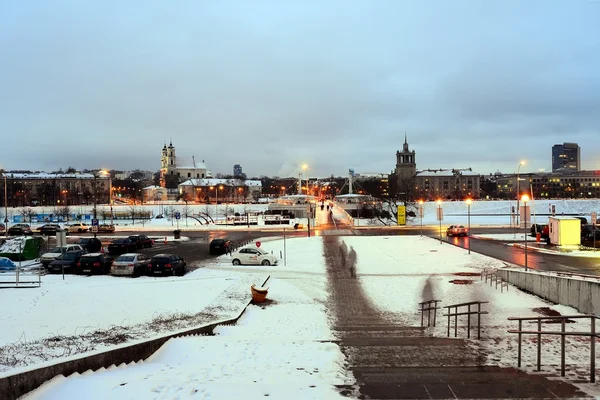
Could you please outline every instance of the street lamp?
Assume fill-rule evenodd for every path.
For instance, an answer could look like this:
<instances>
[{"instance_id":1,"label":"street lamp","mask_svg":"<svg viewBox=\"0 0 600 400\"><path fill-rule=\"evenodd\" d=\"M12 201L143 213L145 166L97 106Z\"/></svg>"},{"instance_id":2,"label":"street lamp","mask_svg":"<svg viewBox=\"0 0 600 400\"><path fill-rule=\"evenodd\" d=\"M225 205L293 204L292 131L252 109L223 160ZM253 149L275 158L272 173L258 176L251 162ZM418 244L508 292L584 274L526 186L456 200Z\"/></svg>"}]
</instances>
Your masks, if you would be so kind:
<instances>
[{"instance_id":1,"label":"street lamp","mask_svg":"<svg viewBox=\"0 0 600 400\"><path fill-rule=\"evenodd\" d=\"M5 213L5 217L4 221L5 225L5 236L8 236L8 225L9 219L8 221L7 202L7 174L5 170L4 172L4 197Z\"/></svg>"},{"instance_id":2,"label":"street lamp","mask_svg":"<svg viewBox=\"0 0 600 400\"><path fill-rule=\"evenodd\" d=\"M466 201L468 208L468 228L467 233L468 231L468 244L467 242L468 248L468 254L470 254L470 239L471 235L470 220L470 210L472 202L472 199L467 199Z\"/></svg>"},{"instance_id":3,"label":"street lamp","mask_svg":"<svg viewBox=\"0 0 600 400\"><path fill-rule=\"evenodd\" d=\"M420 225L420 231L421 229L420 235L423 236L423 200L420 200L418 201L419 205Z\"/></svg>"},{"instance_id":4,"label":"street lamp","mask_svg":"<svg viewBox=\"0 0 600 400\"><path fill-rule=\"evenodd\" d=\"M438 208L438 215L437 215L439 222L439 232L440 244L442 244L442 230L441 226L442 218L442 210L441 206L442 202L441 199L439 199L437 200Z\"/></svg>"},{"instance_id":5,"label":"street lamp","mask_svg":"<svg viewBox=\"0 0 600 400\"><path fill-rule=\"evenodd\" d=\"M523 201L525 206L524 216L525 218L525 222L524 227L525 225L525 269L527 272L528 267L527 248L527 216L526 212L527 208L527 203L530 199L528 195L524 194L521 198L521 201Z\"/></svg>"},{"instance_id":6,"label":"street lamp","mask_svg":"<svg viewBox=\"0 0 600 400\"><path fill-rule=\"evenodd\" d=\"M307 182L306 181L307 185L307 196L308 194L308 179L306 175L306 172L308 168L307 164L303 164L302 167L302 168L304 172L304 178L305 178ZM302 185L300 185L301 187L301 191L302 189ZM300 194L302 194L301 192Z\"/></svg>"},{"instance_id":7,"label":"street lamp","mask_svg":"<svg viewBox=\"0 0 600 400\"><path fill-rule=\"evenodd\" d=\"M520 186L520 182L519 175L521 166L525 165L525 161L521 161L519 164L517 171L517 186L516 190L517 204L516 225L518 226L519 224L519 210Z\"/></svg>"}]
</instances>

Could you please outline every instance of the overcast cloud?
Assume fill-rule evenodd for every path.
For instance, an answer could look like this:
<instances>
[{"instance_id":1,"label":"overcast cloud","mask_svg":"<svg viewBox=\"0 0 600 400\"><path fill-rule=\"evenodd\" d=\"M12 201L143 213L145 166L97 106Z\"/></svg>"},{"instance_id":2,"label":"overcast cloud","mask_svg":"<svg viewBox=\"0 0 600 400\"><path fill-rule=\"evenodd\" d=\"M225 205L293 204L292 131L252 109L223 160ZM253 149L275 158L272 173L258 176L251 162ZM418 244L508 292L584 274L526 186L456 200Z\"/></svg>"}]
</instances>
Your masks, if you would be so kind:
<instances>
[{"instance_id":1,"label":"overcast cloud","mask_svg":"<svg viewBox=\"0 0 600 400\"><path fill-rule=\"evenodd\" d=\"M582 169L600 169L600 1L441 1L216 1L59 1L32 2L7 0L0 2L0 129L2 136L0 163L6 169L56 170L60 167L159 170L161 146L171 138L179 156L204 160L213 173L231 173L233 164L240 163L249 176L295 175L301 163L309 164L311 176L343 175L351 167L358 173L392 171L406 130L410 146L417 153L417 168L472 168L479 173L514 172L521 158L527 160L526 170L551 169L551 145L574 141L581 146Z\"/></svg>"}]
</instances>

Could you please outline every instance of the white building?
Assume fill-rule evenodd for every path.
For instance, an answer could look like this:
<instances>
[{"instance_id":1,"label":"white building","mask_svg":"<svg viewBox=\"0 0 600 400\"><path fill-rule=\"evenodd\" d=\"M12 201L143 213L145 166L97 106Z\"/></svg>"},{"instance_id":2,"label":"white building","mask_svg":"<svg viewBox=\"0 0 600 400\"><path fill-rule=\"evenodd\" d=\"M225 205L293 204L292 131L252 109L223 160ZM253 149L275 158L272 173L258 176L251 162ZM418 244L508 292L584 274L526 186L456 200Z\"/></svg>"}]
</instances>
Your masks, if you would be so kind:
<instances>
[{"instance_id":1,"label":"white building","mask_svg":"<svg viewBox=\"0 0 600 400\"><path fill-rule=\"evenodd\" d=\"M163 187L170 187L174 188L178 186L178 184L187 179L198 179L209 178L211 175L204 162L196 162L194 155L189 159L180 158L178 161L175 148L170 141L168 148L166 142L161 153L160 186Z\"/></svg>"}]
</instances>

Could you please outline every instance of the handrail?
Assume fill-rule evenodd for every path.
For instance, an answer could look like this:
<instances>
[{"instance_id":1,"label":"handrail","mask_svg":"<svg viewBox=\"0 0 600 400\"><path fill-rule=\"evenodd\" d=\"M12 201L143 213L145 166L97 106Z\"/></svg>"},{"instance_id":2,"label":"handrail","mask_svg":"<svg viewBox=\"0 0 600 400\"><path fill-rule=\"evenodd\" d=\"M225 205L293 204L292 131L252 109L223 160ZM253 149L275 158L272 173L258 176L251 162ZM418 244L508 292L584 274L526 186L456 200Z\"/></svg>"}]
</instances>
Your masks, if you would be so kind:
<instances>
[{"instance_id":1,"label":"handrail","mask_svg":"<svg viewBox=\"0 0 600 400\"><path fill-rule=\"evenodd\" d=\"M537 335L537 371L541 371L541 353L542 335L557 335L561 336L561 376L565 376L565 346L566 336L586 336L590 337L590 382L595 383L595 346L596 338L600 337L600 334L596 333L596 320L600 318L592 314L585 314L585 315L563 316L547 316L525 317L511 317L507 319L513 321L518 321L518 330L511 329L506 332L511 333L518 333L518 367L521 368L522 348L522 334L533 334ZM566 332L566 321L570 319L583 319L589 317L591 332ZM561 324L561 331L543 331L541 326L542 320L560 320ZM537 331L533 330L523 330L522 321L537 321Z\"/></svg>"},{"instance_id":2,"label":"handrail","mask_svg":"<svg viewBox=\"0 0 600 400\"><path fill-rule=\"evenodd\" d=\"M428 312L428 316L427 327L431 326L430 321L431 323L431 310L433 310L433 326L436 327L436 320L437 310L442 308L437 306L437 303L441 302L441 300L430 300L428 301L420 302L421 320L421 327L424 327L424 314L426 310ZM433 302L433 308L431 306ZM427 308L424 306L427 305Z\"/></svg>"},{"instance_id":3,"label":"handrail","mask_svg":"<svg viewBox=\"0 0 600 400\"><path fill-rule=\"evenodd\" d=\"M450 337L450 318L454 315L454 337L457 337L457 323L459 315L468 315L467 330L467 338L470 338L471 322L471 315L475 314L477 315L478 335L478 339L480 339L481 327L481 315L489 313L486 311L481 311L481 305L489 303L488 301L475 301L473 302L462 303L445 306L443 307L448 309L447 314L443 314L443 316L448 316L447 336ZM458 309L460 307L464 307L466 306L468 307L468 311L464 312L459 312ZM477 305L477 311L471 311L471 306ZM454 313L449 312L451 308L454 308Z\"/></svg>"}]
</instances>

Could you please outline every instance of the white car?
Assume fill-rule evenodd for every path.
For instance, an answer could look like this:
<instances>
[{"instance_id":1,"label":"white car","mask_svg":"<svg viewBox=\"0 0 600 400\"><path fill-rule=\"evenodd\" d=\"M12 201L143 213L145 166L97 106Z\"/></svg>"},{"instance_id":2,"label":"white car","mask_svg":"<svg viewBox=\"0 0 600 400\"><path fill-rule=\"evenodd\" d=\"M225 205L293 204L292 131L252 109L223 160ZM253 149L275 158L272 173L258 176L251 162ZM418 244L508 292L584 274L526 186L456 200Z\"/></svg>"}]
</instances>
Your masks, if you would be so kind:
<instances>
[{"instance_id":1,"label":"white car","mask_svg":"<svg viewBox=\"0 0 600 400\"><path fill-rule=\"evenodd\" d=\"M233 265L277 265L278 261L277 257L257 247L244 247L232 253L232 261Z\"/></svg>"},{"instance_id":2,"label":"white car","mask_svg":"<svg viewBox=\"0 0 600 400\"><path fill-rule=\"evenodd\" d=\"M139 253L126 253L121 255L113 261L110 271L111 275L120 276L126 275L127 276L137 276L144 275L148 264L151 258Z\"/></svg>"},{"instance_id":3,"label":"white car","mask_svg":"<svg viewBox=\"0 0 600 400\"><path fill-rule=\"evenodd\" d=\"M45 266L49 265L53 261L57 259L62 253L74 250L85 250L81 245L77 244L71 244L64 246L59 246L55 247L49 252L43 254L40 258L41 263Z\"/></svg>"},{"instance_id":4,"label":"white car","mask_svg":"<svg viewBox=\"0 0 600 400\"><path fill-rule=\"evenodd\" d=\"M86 232L89 230L89 226L86 224L81 222L77 222L75 223L70 223L65 225L65 229L70 233L79 233Z\"/></svg>"}]
</instances>

